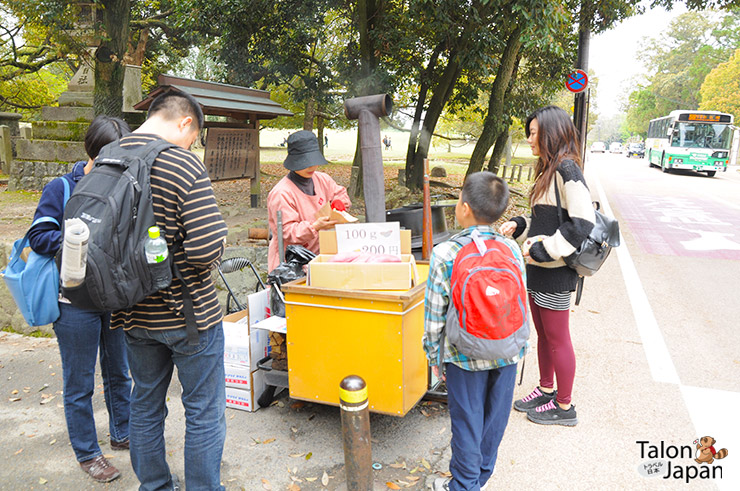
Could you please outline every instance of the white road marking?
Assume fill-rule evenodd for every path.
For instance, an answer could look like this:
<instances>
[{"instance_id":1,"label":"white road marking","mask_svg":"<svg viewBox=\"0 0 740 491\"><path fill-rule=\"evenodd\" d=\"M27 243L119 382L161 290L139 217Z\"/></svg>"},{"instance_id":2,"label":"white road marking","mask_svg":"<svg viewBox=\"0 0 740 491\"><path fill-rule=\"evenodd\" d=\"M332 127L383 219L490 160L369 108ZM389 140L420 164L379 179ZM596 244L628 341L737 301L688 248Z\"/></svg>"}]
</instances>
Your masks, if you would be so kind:
<instances>
[{"instance_id":1,"label":"white road marking","mask_svg":"<svg viewBox=\"0 0 740 491\"><path fill-rule=\"evenodd\" d=\"M735 250L740 250L740 244L729 239L726 237L734 237L736 234L684 229L687 231L697 233L701 237L686 241L679 241L686 250L695 251Z\"/></svg>"},{"instance_id":2,"label":"white road marking","mask_svg":"<svg viewBox=\"0 0 740 491\"><path fill-rule=\"evenodd\" d=\"M679 384L680 380L645 292L624 239L620 231L620 245L616 250L636 324L643 343L643 346L653 379L658 382ZM598 176L592 175L602 207L607 215L614 216Z\"/></svg>"}]
</instances>

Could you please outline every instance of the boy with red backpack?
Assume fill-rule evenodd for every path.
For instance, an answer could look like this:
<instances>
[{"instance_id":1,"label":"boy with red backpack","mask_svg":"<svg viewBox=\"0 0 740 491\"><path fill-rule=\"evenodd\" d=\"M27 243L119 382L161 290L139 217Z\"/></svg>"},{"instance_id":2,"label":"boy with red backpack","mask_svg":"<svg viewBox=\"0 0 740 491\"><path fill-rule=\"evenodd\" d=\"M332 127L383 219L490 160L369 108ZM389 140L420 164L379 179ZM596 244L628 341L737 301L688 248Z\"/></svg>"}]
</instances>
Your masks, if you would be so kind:
<instances>
[{"instance_id":1,"label":"boy with red backpack","mask_svg":"<svg viewBox=\"0 0 740 491\"><path fill-rule=\"evenodd\" d=\"M452 432L450 470L452 478L438 478L434 483L434 491L483 490L494 469L498 448L507 424L513 397L517 362L528 352L529 323L524 261L517 243L497 233L491 225L506 211L509 198L508 186L502 179L489 172L478 172L467 177L455 210L457 222L466 229L447 241L436 246L431 256L425 301L425 330L423 342L427 357L435 375L446 380Z\"/></svg>"}]
</instances>

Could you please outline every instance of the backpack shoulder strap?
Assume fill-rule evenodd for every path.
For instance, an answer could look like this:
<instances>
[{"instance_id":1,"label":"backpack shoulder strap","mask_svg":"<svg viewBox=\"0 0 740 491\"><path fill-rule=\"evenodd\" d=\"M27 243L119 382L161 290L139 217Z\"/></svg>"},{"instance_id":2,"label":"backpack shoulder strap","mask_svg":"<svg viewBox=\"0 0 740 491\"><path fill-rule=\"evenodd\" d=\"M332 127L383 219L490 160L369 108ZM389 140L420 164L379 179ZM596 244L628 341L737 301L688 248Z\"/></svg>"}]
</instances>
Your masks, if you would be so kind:
<instances>
[{"instance_id":1,"label":"backpack shoulder strap","mask_svg":"<svg viewBox=\"0 0 740 491\"><path fill-rule=\"evenodd\" d=\"M120 158L124 151L126 156L131 156L138 157L147 162L150 166L159 154L170 148L177 147L177 145L159 138L142 145L137 145L124 148L120 145L120 140L113 142L103 147L95 161L95 165L119 165L121 161Z\"/></svg>"},{"instance_id":2,"label":"backpack shoulder strap","mask_svg":"<svg viewBox=\"0 0 740 491\"><path fill-rule=\"evenodd\" d=\"M171 260L173 275L179 279L182 285L182 290L183 312L186 323L186 334L189 345L197 345L199 341L199 334L197 325L197 321L195 316L193 300L184 278L175 260L176 253L182 249L180 243L176 242L171 253L172 262Z\"/></svg>"}]
</instances>

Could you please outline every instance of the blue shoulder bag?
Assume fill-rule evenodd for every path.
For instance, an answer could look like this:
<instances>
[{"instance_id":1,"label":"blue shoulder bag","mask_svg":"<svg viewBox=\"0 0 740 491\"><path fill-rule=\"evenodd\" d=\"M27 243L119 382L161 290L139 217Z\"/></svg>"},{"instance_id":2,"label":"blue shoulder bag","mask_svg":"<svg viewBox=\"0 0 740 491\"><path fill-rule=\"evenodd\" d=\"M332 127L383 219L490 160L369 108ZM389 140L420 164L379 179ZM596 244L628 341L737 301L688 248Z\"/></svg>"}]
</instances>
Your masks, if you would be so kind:
<instances>
[{"instance_id":1,"label":"blue shoulder bag","mask_svg":"<svg viewBox=\"0 0 740 491\"><path fill-rule=\"evenodd\" d=\"M29 247L28 231L24 237L15 241L12 250L8 265L0 274L3 278L18 307L29 326L36 327L53 323L59 318L60 312L58 304L59 292L59 272L54 256L50 256L38 254ZM60 225L56 219L48 216L36 218L30 228L39 223L50 222ZM64 207L69 199L70 191L69 181L65 178L61 177L64 184ZM28 247L27 257L24 261L23 252Z\"/></svg>"}]
</instances>

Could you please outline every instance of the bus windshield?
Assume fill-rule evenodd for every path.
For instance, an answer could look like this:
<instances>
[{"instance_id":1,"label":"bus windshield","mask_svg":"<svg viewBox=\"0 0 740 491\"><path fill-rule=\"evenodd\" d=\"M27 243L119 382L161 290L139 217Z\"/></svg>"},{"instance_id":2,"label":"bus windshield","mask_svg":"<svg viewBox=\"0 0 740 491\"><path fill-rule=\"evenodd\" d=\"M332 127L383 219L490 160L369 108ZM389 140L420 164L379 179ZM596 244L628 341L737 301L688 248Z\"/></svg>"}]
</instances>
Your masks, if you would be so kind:
<instances>
[{"instance_id":1,"label":"bus windshield","mask_svg":"<svg viewBox=\"0 0 740 491\"><path fill-rule=\"evenodd\" d=\"M673 147L703 148L714 149L729 150L731 145L732 133L729 125L725 124L707 124L688 122L675 122L673 131L671 145Z\"/></svg>"}]
</instances>

